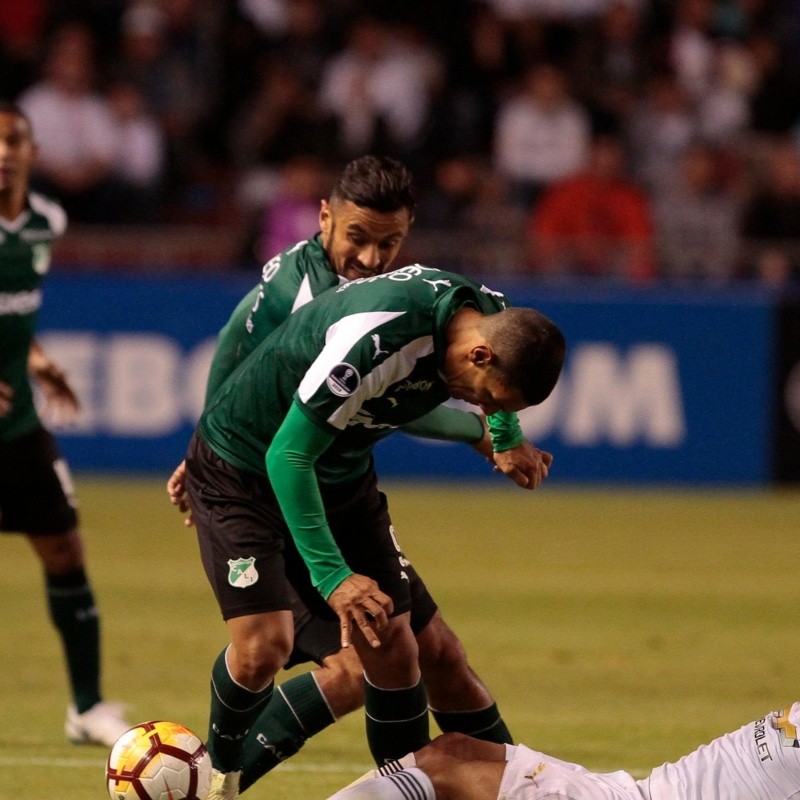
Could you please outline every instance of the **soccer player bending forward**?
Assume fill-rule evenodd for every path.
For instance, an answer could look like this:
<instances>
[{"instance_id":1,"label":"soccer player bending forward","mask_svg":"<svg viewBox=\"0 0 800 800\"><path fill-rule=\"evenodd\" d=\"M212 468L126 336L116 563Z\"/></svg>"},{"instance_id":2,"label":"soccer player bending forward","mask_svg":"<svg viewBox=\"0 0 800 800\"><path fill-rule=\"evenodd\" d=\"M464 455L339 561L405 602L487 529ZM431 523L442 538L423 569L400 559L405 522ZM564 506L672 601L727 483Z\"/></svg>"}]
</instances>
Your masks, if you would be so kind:
<instances>
[{"instance_id":1,"label":"soccer player bending forward","mask_svg":"<svg viewBox=\"0 0 800 800\"><path fill-rule=\"evenodd\" d=\"M787 800L800 794L800 740L798 736L800 701L790 707L771 713L701 747L673 763L665 763L651 771L648 777L638 781L626 772L596 773L523 746L502 745L478 740L459 734L444 734L422 749L369 773L332 796L329 800L484 800L536 800L547 797L557 800Z\"/></svg>"}]
</instances>

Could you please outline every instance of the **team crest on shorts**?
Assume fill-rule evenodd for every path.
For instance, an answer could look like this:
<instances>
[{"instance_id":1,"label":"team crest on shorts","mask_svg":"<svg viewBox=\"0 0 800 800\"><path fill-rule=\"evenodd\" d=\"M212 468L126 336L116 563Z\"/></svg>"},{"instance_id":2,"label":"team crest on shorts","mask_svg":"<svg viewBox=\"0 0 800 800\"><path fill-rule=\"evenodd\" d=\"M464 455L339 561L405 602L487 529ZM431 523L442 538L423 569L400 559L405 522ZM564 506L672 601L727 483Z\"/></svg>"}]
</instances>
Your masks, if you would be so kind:
<instances>
[{"instance_id":1,"label":"team crest on shorts","mask_svg":"<svg viewBox=\"0 0 800 800\"><path fill-rule=\"evenodd\" d=\"M346 397L352 395L360 385L360 376L357 370L349 364L342 362L333 367L330 372L326 382L328 387L332 393L340 397Z\"/></svg>"},{"instance_id":2,"label":"team crest on shorts","mask_svg":"<svg viewBox=\"0 0 800 800\"><path fill-rule=\"evenodd\" d=\"M244 558L228 560L229 570L228 580L230 585L237 588L246 588L257 582L259 575L254 565L255 557Z\"/></svg>"}]
</instances>

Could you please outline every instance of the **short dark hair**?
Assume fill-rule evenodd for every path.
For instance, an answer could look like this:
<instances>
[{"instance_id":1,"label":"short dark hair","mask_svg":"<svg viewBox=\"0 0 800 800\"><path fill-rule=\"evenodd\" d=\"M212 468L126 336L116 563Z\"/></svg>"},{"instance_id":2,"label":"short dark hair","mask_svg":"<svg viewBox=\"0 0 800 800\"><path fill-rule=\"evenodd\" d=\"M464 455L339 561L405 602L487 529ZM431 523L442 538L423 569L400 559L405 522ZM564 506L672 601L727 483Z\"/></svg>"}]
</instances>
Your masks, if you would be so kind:
<instances>
[{"instance_id":1,"label":"short dark hair","mask_svg":"<svg viewBox=\"0 0 800 800\"><path fill-rule=\"evenodd\" d=\"M29 129L32 129L31 121L28 115L24 112L20 106L13 102L5 100L0 100L0 113L15 115L25 120L28 125Z\"/></svg>"},{"instance_id":2,"label":"short dark hair","mask_svg":"<svg viewBox=\"0 0 800 800\"><path fill-rule=\"evenodd\" d=\"M560 329L542 313L530 308L516 307L483 318L480 329L496 357L495 367L506 383L520 390L528 405L536 405L544 401L552 392L559 378L566 354L566 341Z\"/></svg>"},{"instance_id":3,"label":"short dark hair","mask_svg":"<svg viewBox=\"0 0 800 800\"><path fill-rule=\"evenodd\" d=\"M405 208L413 219L416 204L413 179L408 169L401 162L386 156L364 155L348 163L339 176L330 194L330 200L349 201L359 206L382 212L393 212Z\"/></svg>"}]
</instances>

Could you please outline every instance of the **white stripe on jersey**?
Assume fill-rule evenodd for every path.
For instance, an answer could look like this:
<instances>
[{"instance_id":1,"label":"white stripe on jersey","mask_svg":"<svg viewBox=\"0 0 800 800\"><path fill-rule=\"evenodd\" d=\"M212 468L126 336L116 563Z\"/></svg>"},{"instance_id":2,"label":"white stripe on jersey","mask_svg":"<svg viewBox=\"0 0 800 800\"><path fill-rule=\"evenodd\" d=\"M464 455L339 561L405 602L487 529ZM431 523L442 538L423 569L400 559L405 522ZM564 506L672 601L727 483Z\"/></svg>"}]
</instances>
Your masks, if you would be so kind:
<instances>
[{"instance_id":1,"label":"white stripe on jersey","mask_svg":"<svg viewBox=\"0 0 800 800\"><path fill-rule=\"evenodd\" d=\"M294 301L291 311L292 315L298 309L311 301L314 297L312 293L308 274L306 273L303 278Z\"/></svg>"},{"instance_id":2,"label":"white stripe on jersey","mask_svg":"<svg viewBox=\"0 0 800 800\"><path fill-rule=\"evenodd\" d=\"M340 319L329 328L326 333L325 346L307 371L298 388L298 395L303 402L307 402L327 378L334 367L343 362L346 356L359 340L368 335L372 330L405 314L406 312L375 311L377 312L360 312Z\"/></svg>"},{"instance_id":3,"label":"white stripe on jersey","mask_svg":"<svg viewBox=\"0 0 800 800\"><path fill-rule=\"evenodd\" d=\"M48 221L51 230L55 236L60 236L65 232L67 225L67 218L66 213L61 206L39 194L35 193L30 193L28 197L30 207L36 212L45 217Z\"/></svg>"},{"instance_id":4,"label":"white stripe on jersey","mask_svg":"<svg viewBox=\"0 0 800 800\"><path fill-rule=\"evenodd\" d=\"M389 386L407 376L413 371L417 360L431 354L434 348L433 337L429 335L413 340L391 355L362 379L359 388L326 420L335 427L343 430L350 420L367 399L382 395Z\"/></svg>"}]
</instances>

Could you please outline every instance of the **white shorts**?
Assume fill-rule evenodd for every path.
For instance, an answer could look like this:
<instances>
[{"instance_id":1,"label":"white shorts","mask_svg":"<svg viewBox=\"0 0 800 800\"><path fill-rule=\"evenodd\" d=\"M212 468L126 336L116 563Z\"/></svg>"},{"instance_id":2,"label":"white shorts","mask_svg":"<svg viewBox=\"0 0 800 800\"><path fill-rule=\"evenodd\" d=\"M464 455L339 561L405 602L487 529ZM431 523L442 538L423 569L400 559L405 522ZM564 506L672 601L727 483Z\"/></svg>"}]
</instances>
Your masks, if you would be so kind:
<instances>
[{"instance_id":1,"label":"white shorts","mask_svg":"<svg viewBox=\"0 0 800 800\"><path fill-rule=\"evenodd\" d=\"M503 775L497 800L543 800L548 797L554 800L643 800L644 795L631 775L623 771L608 773L593 773L578 765L563 761L533 750L523 745L506 748L510 757Z\"/></svg>"}]
</instances>

